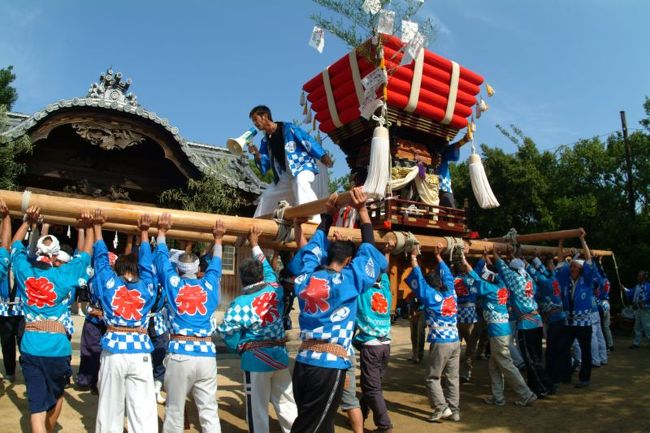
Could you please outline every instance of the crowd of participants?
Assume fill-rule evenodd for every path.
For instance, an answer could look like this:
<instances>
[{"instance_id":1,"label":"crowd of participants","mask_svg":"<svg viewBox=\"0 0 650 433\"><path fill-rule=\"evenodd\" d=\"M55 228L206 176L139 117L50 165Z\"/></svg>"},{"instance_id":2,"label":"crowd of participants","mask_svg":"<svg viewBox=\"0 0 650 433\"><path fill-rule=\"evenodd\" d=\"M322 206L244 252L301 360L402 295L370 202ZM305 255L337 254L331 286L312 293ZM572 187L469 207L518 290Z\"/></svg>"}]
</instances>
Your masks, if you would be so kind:
<instances>
[{"instance_id":1,"label":"crowd of participants","mask_svg":"<svg viewBox=\"0 0 650 433\"><path fill-rule=\"evenodd\" d=\"M377 432L394 431L381 388L390 357L392 293L386 269L394 244L389 241L381 251L377 248L363 190L352 189L352 206L358 213L362 243L358 246L335 230L329 233L336 214L336 196L331 197L314 235L308 241L301 228L305 221L295 221L295 237L300 248L280 272L270 264L259 245L260 230L253 225L247 238L253 255L238 266L242 292L228 307L219 325L214 314L219 304L224 224L218 219L213 228L214 244L201 255L167 248L166 233L174 225L170 214L161 214L155 223L148 214L138 217L138 239L119 257L110 251L101 235L106 219L100 210L89 210L80 214L77 249L71 252L53 235L39 236L32 245L24 245L39 224L39 208L29 208L12 238L9 210L1 199L0 311L5 379L15 381L17 346L29 405L32 432L53 432L62 407L64 390L70 383L72 322L70 308L75 300L87 301L80 350L81 359L74 386L98 394L95 432L123 432L125 415L129 432L158 432L157 403L165 405L163 432L183 432L186 396L194 397L202 432L221 432L217 402L217 362L213 334L219 334L227 347L240 355L244 378L246 417L250 433L269 432L269 402L274 408L283 432L333 432L335 413L340 407L347 413L353 432L361 432L371 416ZM488 251L472 266L460 250L446 264L441 246L434 247L434 262L422 263L417 246L410 253L412 270L406 280L411 289L412 361L425 363L426 392L432 409L430 421L461 421L460 382L472 380L472 360L488 351L492 395L485 397L486 404L505 406L504 383L516 394L515 406L528 406L557 392L560 383L571 383L574 371L578 371L577 388L589 387L592 368L607 365L607 353L614 348L609 326L609 282L598 259L593 259L582 234L583 257L566 257L561 246L555 258L525 260L513 251ZM636 308L634 348L640 345L643 333L650 339L650 286L642 272L634 289L623 289ZM288 316L296 296L299 307L300 344L291 373L285 333L291 325ZM361 398L357 400L355 378L356 351L359 356ZM149 239L150 227L157 226L157 238ZM466 341L465 354L461 354L461 339ZM425 355L424 341L431 343Z\"/></svg>"}]
</instances>

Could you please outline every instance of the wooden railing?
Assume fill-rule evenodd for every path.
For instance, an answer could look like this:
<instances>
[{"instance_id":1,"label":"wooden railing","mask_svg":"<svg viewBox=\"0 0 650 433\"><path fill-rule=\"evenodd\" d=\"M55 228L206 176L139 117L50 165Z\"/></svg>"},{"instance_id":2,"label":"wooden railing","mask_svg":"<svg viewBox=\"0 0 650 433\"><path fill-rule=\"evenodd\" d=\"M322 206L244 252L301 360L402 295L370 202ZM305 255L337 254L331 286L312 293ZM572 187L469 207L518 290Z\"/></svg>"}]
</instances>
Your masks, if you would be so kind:
<instances>
[{"instance_id":1,"label":"wooden railing","mask_svg":"<svg viewBox=\"0 0 650 433\"><path fill-rule=\"evenodd\" d=\"M448 232L456 236L464 234L467 230L465 212L461 209L430 205L425 203L389 197L383 201L370 206L370 212L373 225L379 229L399 230L400 228L411 231L412 228L425 229L433 229L442 232ZM421 232L424 230L414 230L414 232Z\"/></svg>"}]
</instances>

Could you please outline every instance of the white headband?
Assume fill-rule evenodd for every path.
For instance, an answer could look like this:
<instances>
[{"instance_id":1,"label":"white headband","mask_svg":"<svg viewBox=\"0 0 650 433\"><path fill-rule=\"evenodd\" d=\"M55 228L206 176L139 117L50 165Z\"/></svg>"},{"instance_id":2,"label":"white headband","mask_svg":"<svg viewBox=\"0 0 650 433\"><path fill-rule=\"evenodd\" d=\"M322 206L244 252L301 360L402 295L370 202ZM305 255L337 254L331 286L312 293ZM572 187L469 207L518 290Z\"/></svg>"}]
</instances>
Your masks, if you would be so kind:
<instances>
[{"instance_id":1,"label":"white headband","mask_svg":"<svg viewBox=\"0 0 650 433\"><path fill-rule=\"evenodd\" d=\"M70 262L71 258L69 254L67 252L63 251L59 251L55 258L58 262L59 261L63 263L67 263Z\"/></svg>"},{"instance_id":2,"label":"white headband","mask_svg":"<svg viewBox=\"0 0 650 433\"><path fill-rule=\"evenodd\" d=\"M36 251L37 255L41 255L51 257L60 253L60 245L58 240L55 236L51 235L47 235L40 238L37 243L37 249ZM51 239L50 245L45 246L44 242L47 238Z\"/></svg>"},{"instance_id":3,"label":"white headband","mask_svg":"<svg viewBox=\"0 0 650 433\"><path fill-rule=\"evenodd\" d=\"M178 271L180 275L197 275L199 270L200 260L198 259L192 262L185 262L177 261L176 263Z\"/></svg>"}]
</instances>

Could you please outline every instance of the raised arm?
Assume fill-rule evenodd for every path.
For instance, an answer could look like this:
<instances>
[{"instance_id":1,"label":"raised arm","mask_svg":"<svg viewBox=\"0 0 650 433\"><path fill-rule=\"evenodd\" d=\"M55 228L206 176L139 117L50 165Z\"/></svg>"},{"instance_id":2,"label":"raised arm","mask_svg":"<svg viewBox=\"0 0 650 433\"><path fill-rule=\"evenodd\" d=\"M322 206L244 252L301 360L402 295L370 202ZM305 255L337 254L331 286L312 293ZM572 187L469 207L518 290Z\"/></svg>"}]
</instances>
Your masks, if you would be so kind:
<instances>
[{"instance_id":1,"label":"raised arm","mask_svg":"<svg viewBox=\"0 0 650 433\"><path fill-rule=\"evenodd\" d=\"M250 230L248 238L250 244L252 249L251 253L253 258L262 263L263 271L264 281L268 283L277 283L277 277L276 275L259 245L259 237L262 232L260 228L256 225L252 225Z\"/></svg>"},{"instance_id":2,"label":"raised arm","mask_svg":"<svg viewBox=\"0 0 650 433\"><path fill-rule=\"evenodd\" d=\"M584 253L585 261L587 262L591 262L592 258L592 256L588 246L586 242L586 233L583 228L580 237L580 239L581 245Z\"/></svg>"},{"instance_id":3,"label":"raised arm","mask_svg":"<svg viewBox=\"0 0 650 433\"><path fill-rule=\"evenodd\" d=\"M1 247L6 249L9 252L11 248L9 244L11 240L11 218L9 214L9 210L5 202L0 197L0 217L2 220L2 227L0 237L2 243Z\"/></svg>"},{"instance_id":4,"label":"raised arm","mask_svg":"<svg viewBox=\"0 0 650 433\"><path fill-rule=\"evenodd\" d=\"M93 229L94 219L92 212L88 211L83 211L79 219L79 223L81 227L79 230L79 234L81 241L78 240L78 249L79 253L84 252L91 256L93 251L94 235Z\"/></svg>"},{"instance_id":5,"label":"raised arm","mask_svg":"<svg viewBox=\"0 0 650 433\"><path fill-rule=\"evenodd\" d=\"M296 218L294 221L294 237L296 242L299 249L304 247L308 241L302 229L302 224L308 220L300 217L300 219Z\"/></svg>"},{"instance_id":6,"label":"raised arm","mask_svg":"<svg viewBox=\"0 0 650 433\"><path fill-rule=\"evenodd\" d=\"M18 241L22 241L25 237L29 229L32 225L37 223L40 216L40 207L32 206L27 209L23 218L23 222L14 235L12 240L12 244Z\"/></svg>"},{"instance_id":7,"label":"raised arm","mask_svg":"<svg viewBox=\"0 0 650 433\"><path fill-rule=\"evenodd\" d=\"M138 260L138 264L140 276L141 279L148 279L152 281L156 281L156 276L154 272L153 258L151 248L149 241L149 231L152 221L150 214L143 214L138 217L137 223L137 227L140 232L140 238L141 242L139 247Z\"/></svg>"},{"instance_id":8,"label":"raised arm","mask_svg":"<svg viewBox=\"0 0 650 433\"><path fill-rule=\"evenodd\" d=\"M363 187L357 187L350 191L352 200L351 207L357 210L360 220L360 226L362 241L362 243L369 243L373 245L375 244L374 233L371 220L366 206L367 196L363 190Z\"/></svg>"}]
</instances>

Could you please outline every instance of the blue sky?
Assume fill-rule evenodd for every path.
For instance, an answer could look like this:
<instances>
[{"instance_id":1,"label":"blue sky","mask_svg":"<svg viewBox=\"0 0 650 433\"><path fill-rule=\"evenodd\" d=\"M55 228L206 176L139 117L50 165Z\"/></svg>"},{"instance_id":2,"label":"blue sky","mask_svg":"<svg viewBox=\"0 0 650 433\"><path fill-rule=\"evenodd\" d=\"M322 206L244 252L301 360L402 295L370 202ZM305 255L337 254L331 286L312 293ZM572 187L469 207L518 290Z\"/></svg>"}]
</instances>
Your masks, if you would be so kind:
<instances>
[{"instance_id":1,"label":"blue sky","mask_svg":"<svg viewBox=\"0 0 650 433\"><path fill-rule=\"evenodd\" d=\"M150 1L71 1L3 0L0 4L0 66L14 65L19 99L13 110L30 114L56 100L85 95L88 88L109 65L134 80L131 88L143 106L170 120L190 140L223 145L227 137L239 134L249 127L248 112L252 106L263 102L271 107L277 120L300 118L299 96L302 84L348 51L333 35L327 34L323 55L306 45L313 25L308 16L319 8L308 0ZM491 109L478 121L477 141L511 151L515 148L494 126L515 123L544 150L620 129L619 110L626 110L629 128L638 128L644 96L650 94L650 58L647 54L650 37L650 0L427 0L421 12L437 21L440 32L429 48L483 75L498 93L488 100ZM343 156L329 140L325 145L336 157L335 175L348 171Z\"/></svg>"}]
</instances>

